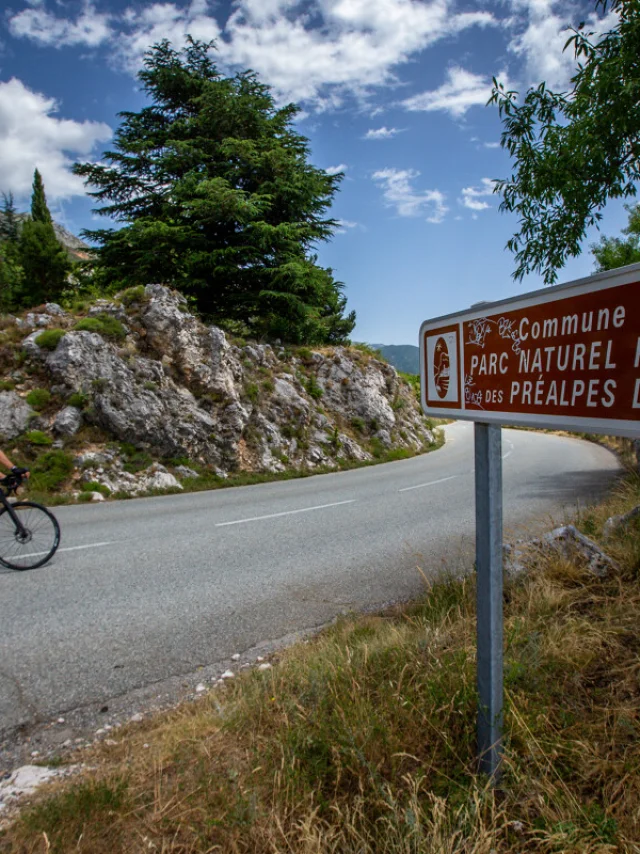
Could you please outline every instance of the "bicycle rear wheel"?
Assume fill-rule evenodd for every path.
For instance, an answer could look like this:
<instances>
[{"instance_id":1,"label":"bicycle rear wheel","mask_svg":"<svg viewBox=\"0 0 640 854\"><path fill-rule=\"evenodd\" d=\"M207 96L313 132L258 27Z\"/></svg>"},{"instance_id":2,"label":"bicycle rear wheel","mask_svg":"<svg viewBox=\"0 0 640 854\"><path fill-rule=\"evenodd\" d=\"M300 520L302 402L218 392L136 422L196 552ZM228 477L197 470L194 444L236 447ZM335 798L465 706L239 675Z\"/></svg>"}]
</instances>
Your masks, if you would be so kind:
<instances>
[{"instance_id":1,"label":"bicycle rear wheel","mask_svg":"<svg viewBox=\"0 0 640 854\"><path fill-rule=\"evenodd\" d=\"M9 568L17 570L26 570L40 567L50 559L58 548L60 540L60 530L57 520L47 508L29 501L22 501L11 504L11 507L20 520L24 530L20 531L6 506L0 510L0 563Z\"/></svg>"}]
</instances>

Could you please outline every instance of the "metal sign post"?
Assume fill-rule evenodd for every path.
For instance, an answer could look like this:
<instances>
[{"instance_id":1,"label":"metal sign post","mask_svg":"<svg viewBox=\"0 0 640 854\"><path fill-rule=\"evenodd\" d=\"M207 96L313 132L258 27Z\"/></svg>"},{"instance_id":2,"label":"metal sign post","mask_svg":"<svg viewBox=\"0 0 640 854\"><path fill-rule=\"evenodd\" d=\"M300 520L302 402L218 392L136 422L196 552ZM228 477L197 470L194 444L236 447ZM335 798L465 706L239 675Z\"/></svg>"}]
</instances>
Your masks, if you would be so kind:
<instances>
[{"instance_id":1,"label":"metal sign post","mask_svg":"<svg viewBox=\"0 0 640 854\"><path fill-rule=\"evenodd\" d=\"M502 542L502 467L500 426L483 423L475 423L476 557L477 585L477 682L479 702L477 721L477 740L480 771L486 773L495 783L500 773L503 702L503 565Z\"/></svg>"},{"instance_id":2,"label":"metal sign post","mask_svg":"<svg viewBox=\"0 0 640 854\"><path fill-rule=\"evenodd\" d=\"M468 310L423 322L420 331L421 404L427 416L475 421L477 612L478 756L481 769L495 782L500 771L501 733L503 712L502 489L501 427L506 425L575 430L634 438L640 437L640 263L555 287L544 289L494 303L480 303Z\"/></svg>"}]
</instances>

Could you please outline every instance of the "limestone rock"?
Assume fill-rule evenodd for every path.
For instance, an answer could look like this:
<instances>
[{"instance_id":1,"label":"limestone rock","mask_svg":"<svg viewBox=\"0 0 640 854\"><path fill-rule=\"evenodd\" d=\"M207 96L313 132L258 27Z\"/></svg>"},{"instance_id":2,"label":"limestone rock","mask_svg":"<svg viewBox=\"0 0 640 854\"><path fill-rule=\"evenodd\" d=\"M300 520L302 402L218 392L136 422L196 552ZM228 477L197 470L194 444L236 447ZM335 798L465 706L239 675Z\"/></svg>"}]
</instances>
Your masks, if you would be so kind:
<instances>
[{"instance_id":1,"label":"limestone rock","mask_svg":"<svg viewBox=\"0 0 640 854\"><path fill-rule=\"evenodd\" d=\"M67 312L57 303L46 303L45 305L46 313L52 316L63 317L67 316Z\"/></svg>"},{"instance_id":2,"label":"limestone rock","mask_svg":"<svg viewBox=\"0 0 640 854\"><path fill-rule=\"evenodd\" d=\"M607 519L603 529L603 537L608 538L614 533L622 527L624 527L631 521L639 516L640 516L640 505L634 508L626 514L613 516Z\"/></svg>"},{"instance_id":3,"label":"limestone rock","mask_svg":"<svg viewBox=\"0 0 640 854\"><path fill-rule=\"evenodd\" d=\"M513 575L526 571L528 561L553 550L570 559L578 558L583 562L588 570L598 577L606 577L610 572L618 569L616 562L594 542L580 532L572 525L565 525L552 530L541 537L529 540L518 540L514 545L506 544L502 547L506 571Z\"/></svg>"},{"instance_id":4,"label":"limestone rock","mask_svg":"<svg viewBox=\"0 0 640 854\"><path fill-rule=\"evenodd\" d=\"M189 312L185 298L160 284L145 287L145 299L126 309L118 300L97 300L88 315L109 314L125 324L126 338L116 343L95 332L68 330L52 352L41 348L34 342L47 319L31 318L25 328L35 329L23 342L29 359L49 374L51 388L62 398L72 392L83 392L88 400L82 414L67 407L56 416L51 427L58 437L73 435L81 419L104 430L110 439L128 443L156 458L184 457L199 461L222 478L236 470L281 471L288 467L335 467L340 459L370 460L375 442L384 447L420 450L435 440L411 389L400 380L395 370L384 362L344 347L326 348L296 356L283 348L252 342L241 347L231 344L222 330L205 324ZM84 454L77 460L90 476L114 490L137 494L146 489L180 489L178 480L165 471L135 475L125 472L117 454L101 449L91 449L100 459ZM23 431L32 412L16 394L5 401L4 420L12 418L18 423L8 429L12 437ZM50 305L46 316L60 322L60 308ZM29 385L30 372L14 372L16 381ZM195 477L196 473L177 472L179 477ZM49 429L49 419L43 420L42 429ZM70 327L72 319L62 319L63 324Z\"/></svg>"},{"instance_id":5,"label":"limestone rock","mask_svg":"<svg viewBox=\"0 0 640 854\"><path fill-rule=\"evenodd\" d=\"M581 533L572 525L567 525L555 529L543 536L543 543L548 546L559 548L565 555L570 556L576 552L586 560L589 570L599 577L606 577L609 571L618 569L616 562L611 558L594 542Z\"/></svg>"},{"instance_id":6,"label":"limestone rock","mask_svg":"<svg viewBox=\"0 0 640 854\"><path fill-rule=\"evenodd\" d=\"M56 415L52 424L52 429L55 434L62 436L72 436L78 431L82 423L82 414L80 410L73 406L66 406Z\"/></svg>"},{"instance_id":7,"label":"limestone rock","mask_svg":"<svg viewBox=\"0 0 640 854\"><path fill-rule=\"evenodd\" d=\"M5 439L12 439L24 432L28 427L31 420L37 415L28 404L14 391L5 391L0 393L0 435Z\"/></svg>"},{"instance_id":8,"label":"limestone rock","mask_svg":"<svg viewBox=\"0 0 640 854\"><path fill-rule=\"evenodd\" d=\"M175 472L178 477L184 479L194 479L199 477L199 473L188 467L183 465L180 465L175 467Z\"/></svg>"},{"instance_id":9,"label":"limestone rock","mask_svg":"<svg viewBox=\"0 0 640 854\"><path fill-rule=\"evenodd\" d=\"M132 368L120 358L116 347L96 333L82 331L67 333L56 349L47 356L46 365L57 381L63 383L71 390L77 389L93 395L93 420L121 440L136 444L146 442L160 454L168 456L201 456L217 464L221 457L220 450L210 438L217 422L199 407L196 400L190 391L165 378L162 366L156 362L157 370L152 369L150 360L135 360ZM152 374L160 381L156 387L149 387L149 381L141 378Z\"/></svg>"},{"instance_id":10,"label":"limestone rock","mask_svg":"<svg viewBox=\"0 0 640 854\"><path fill-rule=\"evenodd\" d=\"M242 368L227 341L223 331L215 327L206 328L192 315L186 311L187 302L184 297L161 285L148 285L145 290L149 299L142 310L140 318L146 332L145 342L161 356L165 357L182 382L200 390L221 395L231 401L238 400L237 381L242 377Z\"/></svg>"},{"instance_id":11,"label":"limestone rock","mask_svg":"<svg viewBox=\"0 0 640 854\"><path fill-rule=\"evenodd\" d=\"M182 490L183 488L179 481L162 465L155 463L145 470L136 474L120 470L116 466L106 469L101 466L95 468L89 467L84 469L82 478L85 483L97 483L108 488L111 493L125 493L132 496L142 495L151 491Z\"/></svg>"}]
</instances>

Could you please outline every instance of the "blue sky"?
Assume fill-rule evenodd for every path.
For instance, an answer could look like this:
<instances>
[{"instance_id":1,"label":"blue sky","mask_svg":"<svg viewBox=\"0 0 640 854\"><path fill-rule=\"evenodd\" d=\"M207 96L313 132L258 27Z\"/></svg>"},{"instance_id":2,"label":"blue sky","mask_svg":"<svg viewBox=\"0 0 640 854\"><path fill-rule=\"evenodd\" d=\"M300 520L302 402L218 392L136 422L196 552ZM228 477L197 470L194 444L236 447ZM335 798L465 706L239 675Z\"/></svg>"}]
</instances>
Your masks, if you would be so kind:
<instances>
[{"instance_id":1,"label":"blue sky","mask_svg":"<svg viewBox=\"0 0 640 854\"><path fill-rule=\"evenodd\" d=\"M252 67L273 90L278 102L296 101L303 109L297 128L310 139L313 164L328 170L343 170L345 177L332 212L342 225L330 243L319 247L319 258L345 284L349 307L358 312L354 340L382 343L416 343L421 322L483 300L499 299L542 286L537 276L516 284L512 279L513 257L503 248L516 227L515 219L497 211L499 200L492 192L492 180L510 175L510 160L498 145L501 128L496 109L485 107L493 75L521 91L542 80L562 91L574 69L571 56L562 52L570 26L587 19L600 31L612 22L597 19L594 3L535 0L241 0L232 3L197 0L160 3L113 0L10 0L0 18L0 190L14 193L20 208L27 208L34 166L41 170L53 215L74 233L96 224L82 182L68 169L75 160L99 159L118 123L117 111L138 109L145 103L134 78L145 48L164 37L180 46L186 33L218 44L219 66L227 73ZM583 256L570 262L560 276L560 282L591 274L594 262L587 245L599 237L595 231L585 243ZM617 235L627 220L621 204L613 204L605 211L602 232Z\"/></svg>"}]
</instances>

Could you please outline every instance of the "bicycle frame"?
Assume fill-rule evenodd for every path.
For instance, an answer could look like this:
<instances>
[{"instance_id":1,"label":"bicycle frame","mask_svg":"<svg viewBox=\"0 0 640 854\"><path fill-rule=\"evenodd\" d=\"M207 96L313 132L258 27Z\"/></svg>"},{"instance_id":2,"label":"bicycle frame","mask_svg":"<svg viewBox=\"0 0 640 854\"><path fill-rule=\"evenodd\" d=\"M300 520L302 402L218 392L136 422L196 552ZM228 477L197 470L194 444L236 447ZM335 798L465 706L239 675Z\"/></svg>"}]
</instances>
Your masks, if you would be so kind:
<instances>
[{"instance_id":1,"label":"bicycle frame","mask_svg":"<svg viewBox=\"0 0 640 854\"><path fill-rule=\"evenodd\" d=\"M6 492L0 490L0 501L10 516L16 527L16 529L21 536L26 537L28 533L13 508L11 503L8 499L8 495L10 495L12 490L10 489Z\"/></svg>"}]
</instances>

